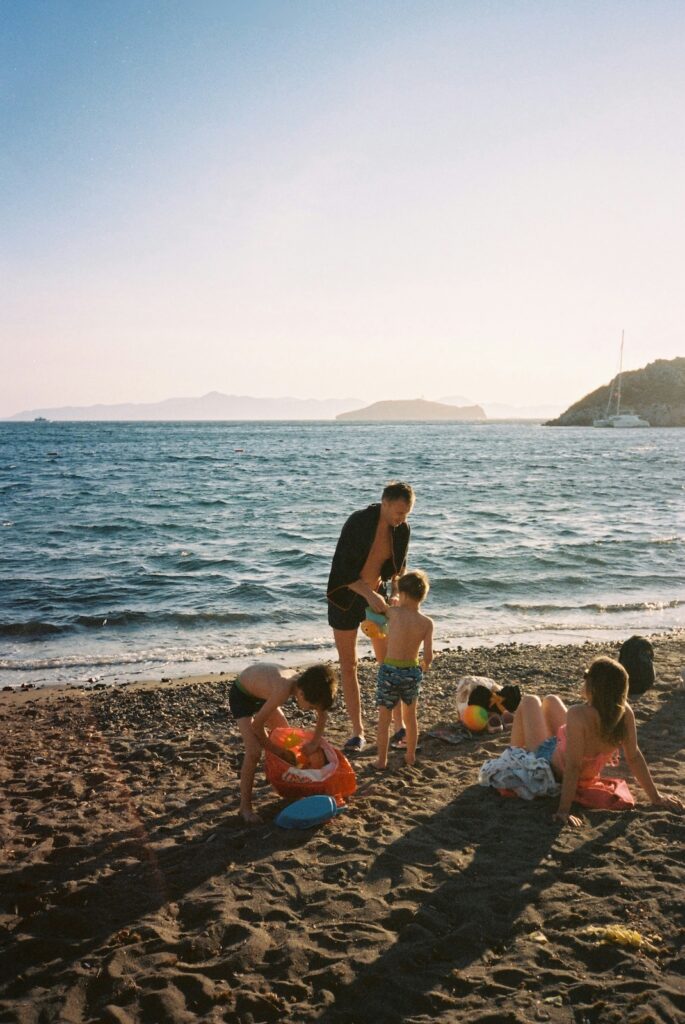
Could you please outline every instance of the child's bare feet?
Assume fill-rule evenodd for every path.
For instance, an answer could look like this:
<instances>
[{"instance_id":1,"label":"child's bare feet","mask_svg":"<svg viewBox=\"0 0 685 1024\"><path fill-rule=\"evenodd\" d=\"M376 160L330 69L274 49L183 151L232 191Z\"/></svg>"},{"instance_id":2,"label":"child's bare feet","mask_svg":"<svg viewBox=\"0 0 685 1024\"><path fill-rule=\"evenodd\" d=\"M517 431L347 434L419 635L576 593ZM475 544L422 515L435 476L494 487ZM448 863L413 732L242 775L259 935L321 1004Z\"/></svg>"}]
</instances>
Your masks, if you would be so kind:
<instances>
[{"instance_id":1,"label":"child's bare feet","mask_svg":"<svg viewBox=\"0 0 685 1024\"><path fill-rule=\"evenodd\" d=\"M260 816L251 809L241 809L239 813L240 816L246 824L253 825L261 824L262 820Z\"/></svg>"},{"instance_id":2,"label":"child's bare feet","mask_svg":"<svg viewBox=\"0 0 685 1024\"><path fill-rule=\"evenodd\" d=\"M387 766L387 761L383 762L377 760L373 766L375 771L383 771L387 770L388 764Z\"/></svg>"},{"instance_id":3,"label":"child's bare feet","mask_svg":"<svg viewBox=\"0 0 685 1024\"><path fill-rule=\"evenodd\" d=\"M415 756L410 756L409 754L405 754L405 763L408 767L412 767L416 765L416 760Z\"/></svg>"}]
</instances>

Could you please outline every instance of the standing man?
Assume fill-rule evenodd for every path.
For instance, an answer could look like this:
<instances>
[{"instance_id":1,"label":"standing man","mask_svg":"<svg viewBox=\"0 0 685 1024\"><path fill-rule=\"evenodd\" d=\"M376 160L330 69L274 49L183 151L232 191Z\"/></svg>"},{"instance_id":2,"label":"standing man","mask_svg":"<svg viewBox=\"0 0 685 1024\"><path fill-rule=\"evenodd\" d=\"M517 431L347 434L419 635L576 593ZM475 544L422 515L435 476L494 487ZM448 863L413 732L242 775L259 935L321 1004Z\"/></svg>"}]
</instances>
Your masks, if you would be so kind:
<instances>
[{"instance_id":1,"label":"standing man","mask_svg":"<svg viewBox=\"0 0 685 1024\"><path fill-rule=\"evenodd\" d=\"M391 582L390 603L396 603L398 579L405 572L410 530L407 519L414 505L414 491L408 483L393 481L384 488L381 501L351 515L344 524L334 554L327 590L329 623L332 627L339 658L342 688L353 734L343 748L350 753L362 752L365 745L357 670L357 630L365 615L367 605L381 615L388 610L387 580ZM381 638L372 640L377 661L382 663L388 641Z\"/></svg>"}]
</instances>

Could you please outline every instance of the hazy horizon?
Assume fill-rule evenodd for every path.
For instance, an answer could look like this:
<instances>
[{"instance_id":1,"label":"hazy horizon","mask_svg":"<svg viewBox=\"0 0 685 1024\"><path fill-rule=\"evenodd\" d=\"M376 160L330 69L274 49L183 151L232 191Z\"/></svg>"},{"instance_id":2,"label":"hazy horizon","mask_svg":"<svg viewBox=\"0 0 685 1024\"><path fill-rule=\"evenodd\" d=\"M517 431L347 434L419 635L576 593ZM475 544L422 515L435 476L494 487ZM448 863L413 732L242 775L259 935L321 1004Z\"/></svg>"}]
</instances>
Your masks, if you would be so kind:
<instances>
[{"instance_id":1,"label":"hazy horizon","mask_svg":"<svg viewBox=\"0 0 685 1024\"><path fill-rule=\"evenodd\" d=\"M340 413L359 410L389 401L381 398L368 402L349 396L340 399L320 397L314 399L283 395L259 397L240 395L228 395L214 391L198 396L172 396L155 403L96 403L79 406L58 406L24 409L7 417L0 417L0 422L7 422L24 417L28 419L38 416L54 417L55 422L75 420L82 422L112 419L118 421L148 420L161 422L191 420L256 420L260 419L289 420L334 419ZM479 407L484 411L487 419L507 418L512 419L542 419L558 415L563 411L561 407L553 405L523 406L512 403L479 402L463 396L441 396L436 403L458 407ZM232 404L234 415L225 416L227 404Z\"/></svg>"},{"instance_id":2,"label":"hazy horizon","mask_svg":"<svg viewBox=\"0 0 685 1024\"><path fill-rule=\"evenodd\" d=\"M231 394L355 397L363 402L463 394L478 402L566 407L616 375L621 331L626 331L624 370L683 354L685 230L681 99L685 85L685 7L658 0L584 5L433 0L334 4L256 0L250 3L111 0L42 4L6 0L2 9L2 205L0 418L40 408L161 401L173 395Z\"/></svg>"}]
</instances>

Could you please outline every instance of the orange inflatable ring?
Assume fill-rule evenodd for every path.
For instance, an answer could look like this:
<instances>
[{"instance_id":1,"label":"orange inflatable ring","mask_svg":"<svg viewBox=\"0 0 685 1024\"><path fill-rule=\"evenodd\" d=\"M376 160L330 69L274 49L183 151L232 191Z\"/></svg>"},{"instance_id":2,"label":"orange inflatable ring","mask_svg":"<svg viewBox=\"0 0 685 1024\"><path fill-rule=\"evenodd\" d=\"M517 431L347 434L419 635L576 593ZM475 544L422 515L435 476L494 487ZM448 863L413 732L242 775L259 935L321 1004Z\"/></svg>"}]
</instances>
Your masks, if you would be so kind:
<instances>
[{"instance_id":1,"label":"orange inflatable ring","mask_svg":"<svg viewBox=\"0 0 685 1024\"><path fill-rule=\"evenodd\" d=\"M271 732L270 739L275 745L291 750L299 760L295 768L267 749L265 757L265 769L267 780L281 796L292 799L321 794L331 796L340 804L356 790L356 777L352 766L343 753L335 748L325 738L321 742L321 747L326 756L327 762L322 768L315 769L303 767L300 751L302 745L313 738L313 733L290 727L278 727Z\"/></svg>"}]
</instances>

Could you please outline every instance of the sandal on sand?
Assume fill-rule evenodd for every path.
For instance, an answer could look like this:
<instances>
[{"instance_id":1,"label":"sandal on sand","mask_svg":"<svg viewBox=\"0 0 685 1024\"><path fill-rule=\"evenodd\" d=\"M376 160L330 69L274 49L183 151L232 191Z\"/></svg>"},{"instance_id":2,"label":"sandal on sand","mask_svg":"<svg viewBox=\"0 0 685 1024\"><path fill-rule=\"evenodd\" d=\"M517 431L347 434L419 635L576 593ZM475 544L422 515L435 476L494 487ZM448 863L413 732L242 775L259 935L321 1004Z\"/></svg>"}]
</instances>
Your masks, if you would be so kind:
<instances>
[{"instance_id":1,"label":"sandal on sand","mask_svg":"<svg viewBox=\"0 0 685 1024\"><path fill-rule=\"evenodd\" d=\"M487 729L488 734L495 734L502 733L504 730L502 720L498 714L491 714L488 720Z\"/></svg>"},{"instance_id":2,"label":"sandal on sand","mask_svg":"<svg viewBox=\"0 0 685 1024\"><path fill-rule=\"evenodd\" d=\"M394 747L407 746L404 742L406 735L406 729L402 727L396 731L390 739L390 746Z\"/></svg>"},{"instance_id":3,"label":"sandal on sand","mask_svg":"<svg viewBox=\"0 0 685 1024\"><path fill-rule=\"evenodd\" d=\"M398 750L406 750L407 746L406 738L403 738L396 743L391 745L391 749ZM418 741L415 749L417 752L421 750L421 745Z\"/></svg>"},{"instance_id":4,"label":"sandal on sand","mask_svg":"<svg viewBox=\"0 0 685 1024\"><path fill-rule=\"evenodd\" d=\"M364 749L366 745L366 739L362 736L353 736L344 743L343 751L348 754L354 754L361 753Z\"/></svg>"}]
</instances>

